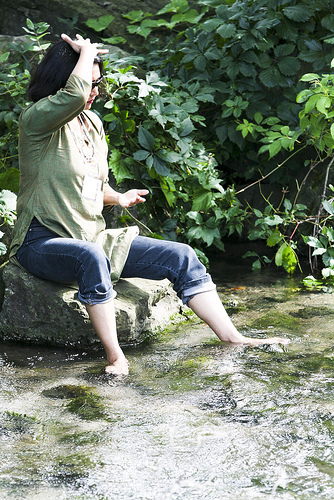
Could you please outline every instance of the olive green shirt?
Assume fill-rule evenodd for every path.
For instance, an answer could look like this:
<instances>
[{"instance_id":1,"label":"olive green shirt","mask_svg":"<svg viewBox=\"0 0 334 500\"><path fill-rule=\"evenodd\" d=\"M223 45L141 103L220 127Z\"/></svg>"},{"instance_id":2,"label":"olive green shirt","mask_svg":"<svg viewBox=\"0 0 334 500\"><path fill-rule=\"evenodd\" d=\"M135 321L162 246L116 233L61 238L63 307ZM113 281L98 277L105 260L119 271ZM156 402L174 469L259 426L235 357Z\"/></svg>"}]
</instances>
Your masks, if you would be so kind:
<instances>
[{"instance_id":1,"label":"olive green shirt","mask_svg":"<svg viewBox=\"0 0 334 500\"><path fill-rule=\"evenodd\" d=\"M59 236L97 242L102 245L111 262L113 279L117 280L121 274L132 240L138 233L138 227L110 230L106 230L103 215L103 192L108 182L107 146L101 121L95 113L84 109L91 90L90 83L75 75L71 75L68 80L66 86L55 95L44 98L24 109L20 116L19 127L19 148L20 188L17 200L17 220L14 227L10 253L11 260L22 244L33 217L37 218L40 223ZM95 161L87 162L79 141L68 123L82 112L93 147ZM93 199L83 196L84 181L94 185L94 179L99 179L101 187Z\"/></svg>"}]
</instances>

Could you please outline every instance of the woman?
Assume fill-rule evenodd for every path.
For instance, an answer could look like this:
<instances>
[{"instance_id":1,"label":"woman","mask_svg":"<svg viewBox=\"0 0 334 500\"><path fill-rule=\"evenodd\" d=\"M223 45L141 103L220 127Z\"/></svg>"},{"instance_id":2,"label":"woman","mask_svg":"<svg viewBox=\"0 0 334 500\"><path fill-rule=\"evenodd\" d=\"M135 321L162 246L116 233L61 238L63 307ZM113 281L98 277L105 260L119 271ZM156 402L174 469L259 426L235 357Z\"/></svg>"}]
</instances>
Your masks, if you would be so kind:
<instances>
[{"instance_id":1,"label":"woman","mask_svg":"<svg viewBox=\"0 0 334 500\"><path fill-rule=\"evenodd\" d=\"M199 317L207 323L222 341L253 344L285 342L282 338L261 339L244 337L236 330L221 303L211 278L188 245L138 236L138 229L134 227L117 230L106 230L102 213L103 206L117 205L128 207L144 202L148 191L133 189L122 194L114 191L108 184L107 148L101 121L90 109L98 93L98 84L101 80L102 64L99 55L107 52L79 35L73 40L63 33L62 39L51 48L43 59L30 83L28 93L33 103L22 112L20 119L19 152L21 177L17 208L18 219L15 225L10 258L38 277L62 283L78 282L79 298L85 305L94 328L106 351L107 361L106 372L119 375L128 373L128 363L118 343L113 302L115 295L112 283L120 277L139 277L151 279L170 279L178 295Z\"/></svg>"}]
</instances>

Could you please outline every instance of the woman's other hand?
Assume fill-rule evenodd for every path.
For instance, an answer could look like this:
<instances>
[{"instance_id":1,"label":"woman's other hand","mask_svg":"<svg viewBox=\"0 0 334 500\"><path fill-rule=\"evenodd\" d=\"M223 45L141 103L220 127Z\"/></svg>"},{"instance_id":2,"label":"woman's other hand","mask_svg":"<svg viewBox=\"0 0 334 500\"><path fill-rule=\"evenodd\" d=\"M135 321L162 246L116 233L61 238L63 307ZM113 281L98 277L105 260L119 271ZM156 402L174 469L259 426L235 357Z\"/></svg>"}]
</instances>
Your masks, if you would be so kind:
<instances>
[{"instance_id":1,"label":"woman's other hand","mask_svg":"<svg viewBox=\"0 0 334 500\"><path fill-rule=\"evenodd\" d=\"M128 208L136 205L139 203L143 203L147 200L141 196L149 195L149 191L145 189L143 190L132 189L124 193L118 195L118 204L124 208Z\"/></svg>"},{"instance_id":2,"label":"woman's other hand","mask_svg":"<svg viewBox=\"0 0 334 500\"><path fill-rule=\"evenodd\" d=\"M90 39L88 38L84 39L81 35L77 34L76 39L72 39L67 35L62 33L61 37L64 41L68 43L72 48L74 50L79 53L80 53L83 48L86 49L90 49L94 51L95 51L95 55L108 53L108 49L102 49L98 48L99 43L91 43Z\"/></svg>"}]
</instances>

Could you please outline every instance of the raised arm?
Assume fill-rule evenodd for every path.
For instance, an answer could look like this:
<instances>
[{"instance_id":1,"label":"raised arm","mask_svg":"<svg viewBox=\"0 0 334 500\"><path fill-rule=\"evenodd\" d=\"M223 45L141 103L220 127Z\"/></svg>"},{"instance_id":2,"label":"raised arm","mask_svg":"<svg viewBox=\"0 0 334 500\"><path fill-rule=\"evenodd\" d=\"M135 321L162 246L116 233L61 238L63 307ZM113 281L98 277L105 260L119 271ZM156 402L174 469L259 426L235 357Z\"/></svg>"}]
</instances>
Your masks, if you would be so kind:
<instances>
[{"instance_id":1,"label":"raised arm","mask_svg":"<svg viewBox=\"0 0 334 500\"><path fill-rule=\"evenodd\" d=\"M48 135L56 131L77 116L84 110L91 91L92 71L94 60L98 54L106 53L107 49L99 49L97 43L91 43L89 39L83 39L79 34L74 41L67 35L63 34L61 43L65 46L68 44L67 52L58 48L59 44L54 46L55 50L49 58L54 57L58 64L64 67L65 61L68 67L73 60L73 66L68 68L68 74L64 73L65 78L53 79L52 70L53 66L49 63L41 64L38 69L43 67L38 74L38 86L42 88L45 80L45 89L50 90L49 94L45 93L43 98L36 99L34 104L25 110L23 116L23 125L27 134L32 135ZM68 51L72 52L72 50L79 55L71 59L67 55ZM53 87L48 83L55 80L59 86ZM62 63L62 57L64 57L64 63Z\"/></svg>"}]
</instances>

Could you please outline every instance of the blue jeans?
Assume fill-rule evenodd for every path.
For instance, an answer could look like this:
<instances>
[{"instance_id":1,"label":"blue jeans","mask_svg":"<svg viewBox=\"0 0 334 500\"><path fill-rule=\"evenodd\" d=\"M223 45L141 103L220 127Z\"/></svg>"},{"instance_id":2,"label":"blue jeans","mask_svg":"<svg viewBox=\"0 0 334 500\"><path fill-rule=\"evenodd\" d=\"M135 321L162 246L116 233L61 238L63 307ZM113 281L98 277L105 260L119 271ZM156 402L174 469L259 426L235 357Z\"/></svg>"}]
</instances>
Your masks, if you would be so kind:
<instances>
[{"instance_id":1,"label":"blue jeans","mask_svg":"<svg viewBox=\"0 0 334 500\"><path fill-rule=\"evenodd\" d=\"M16 254L17 261L27 270L40 278L65 284L77 283L79 288L79 301L90 305L109 301L116 296L110 277L110 262L101 246L93 242L61 237L47 229L34 218L26 235L24 242ZM179 297L186 303L196 294L216 289L205 268L198 259L193 249L188 245L180 243L137 236L133 241L121 277L126 278L136 277L157 280L168 278Z\"/></svg>"}]
</instances>

